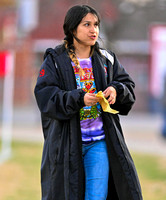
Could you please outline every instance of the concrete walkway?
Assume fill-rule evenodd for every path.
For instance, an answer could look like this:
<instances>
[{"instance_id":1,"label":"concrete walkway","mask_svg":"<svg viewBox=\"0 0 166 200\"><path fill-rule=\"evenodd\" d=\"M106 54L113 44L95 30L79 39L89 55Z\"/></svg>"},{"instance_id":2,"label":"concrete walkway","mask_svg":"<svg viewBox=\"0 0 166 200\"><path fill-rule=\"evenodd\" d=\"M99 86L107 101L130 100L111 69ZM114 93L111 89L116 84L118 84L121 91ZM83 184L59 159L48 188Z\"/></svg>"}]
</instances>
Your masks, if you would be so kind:
<instances>
[{"instance_id":1,"label":"concrete walkway","mask_svg":"<svg viewBox=\"0 0 166 200\"><path fill-rule=\"evenodd\" d=\"M127 117L123 117L121 120L125 137L126 138L126 142L130 150L137 152L149 153L166 157L166 142L161 135L162 121L162 120L161 116L157 115L141 114L132 114Z\"/></svg>"},{"instance_id":2,"label":"concrete walkway","mask_svg":"<svg viewBox=\"0 0 166 200\"><path fill-rule=\"evenodd\" d=\"M160 115L154 115L138 113L132 113L132 112L127 116L120 117L121 122L126 142L130 150L134 152L141 152L159 155L164 156L166 156L166 140L165 140L161 137L161 133L162 119ZM22 109L17 109L14 113L13 137L14 140L30 141L39 142L43 142L43 138L41 125L40 120L40 113L35 109L28 109L20 110Z\"/></svg>"}]
</instances>

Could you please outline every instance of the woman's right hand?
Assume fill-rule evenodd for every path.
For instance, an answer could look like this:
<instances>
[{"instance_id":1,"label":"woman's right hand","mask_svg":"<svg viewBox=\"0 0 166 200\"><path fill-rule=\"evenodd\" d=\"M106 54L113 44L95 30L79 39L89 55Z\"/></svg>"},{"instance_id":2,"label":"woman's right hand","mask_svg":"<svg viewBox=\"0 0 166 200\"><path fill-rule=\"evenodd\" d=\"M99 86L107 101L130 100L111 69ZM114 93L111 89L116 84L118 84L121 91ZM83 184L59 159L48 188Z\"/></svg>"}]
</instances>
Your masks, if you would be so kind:
<instances>
[{"instance_id":1,"label":"woman's right hand","mask_svg":"<svg viewBox=\"0 0 166 200\"><path fill-rule=\"evenodd\" d=\"M96 94L90 93L86 93L84 96L84 102L86 106L92 106L96 104L99 100L100 99L96 97Z\"/></svg>"}]
</instances>

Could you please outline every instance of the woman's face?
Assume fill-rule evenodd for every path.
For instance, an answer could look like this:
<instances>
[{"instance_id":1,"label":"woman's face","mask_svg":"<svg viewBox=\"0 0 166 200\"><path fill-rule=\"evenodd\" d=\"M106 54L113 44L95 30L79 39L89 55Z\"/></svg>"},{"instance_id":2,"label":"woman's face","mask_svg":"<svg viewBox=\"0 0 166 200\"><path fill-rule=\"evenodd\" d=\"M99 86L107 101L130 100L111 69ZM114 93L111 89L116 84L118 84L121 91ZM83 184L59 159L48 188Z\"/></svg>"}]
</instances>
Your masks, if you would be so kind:
<instances>
[{"instance_id":1,"label":"woman's face","mask_svg":"<svg viewBox=\"0 0 166 200\"><path fill-rule=\"evenodd\" d=\"M98 20L97 16L94 15L90 13L88 13L82 20L78 26L76 32L75 30L74 34L76 37L77 38L82 42L80 43L86 46L91 46L95 45L96 42L98 38L99 32L99 27ZM74 41L75 42L76 42L75 38Z\"/></svg>"}]
</instances>

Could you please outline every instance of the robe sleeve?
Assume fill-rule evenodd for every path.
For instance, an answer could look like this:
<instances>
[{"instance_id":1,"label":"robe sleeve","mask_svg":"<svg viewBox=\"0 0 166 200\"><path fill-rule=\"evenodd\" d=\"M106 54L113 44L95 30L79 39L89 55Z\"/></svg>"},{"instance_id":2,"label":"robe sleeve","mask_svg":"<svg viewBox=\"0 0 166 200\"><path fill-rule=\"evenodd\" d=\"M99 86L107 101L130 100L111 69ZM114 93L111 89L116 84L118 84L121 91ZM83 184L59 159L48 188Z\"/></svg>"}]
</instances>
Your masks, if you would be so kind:
<instances>
[{"instance_id":1,"label":"robe sleeve","mask_svg":"<svg viewBox=\"0 0 166 200\"><path fill-rule=\"evenodd\" d=\"M71 91L68 91L62 90L62 82L58 68L55 64L51 56L49 54L44 61L41 67L35 88L34 92L39 109L42 114L43 115L47 117L59 120L66 120L70 119L74 115L84 106L84 97L85 93L83 90L79 89L75 89Z\"/></svg>"},{"instance_id":2,"label":"robe sleeve","mask_svg":"<svg viewBox=\"0 0 166 200\"><path fill-rule=\"evenodd\" d=\"M117 95L115 104L111 105L112 108L119 111L119 114L125 115L129 114L128 113L131 109L135 101L135 96L134 92L135 84L132 79L121 64L120 64L115 55L114 55L113 74L113 80L109 85L109 86L113 86L116 89Z\"/></svg>"}]
</instances>

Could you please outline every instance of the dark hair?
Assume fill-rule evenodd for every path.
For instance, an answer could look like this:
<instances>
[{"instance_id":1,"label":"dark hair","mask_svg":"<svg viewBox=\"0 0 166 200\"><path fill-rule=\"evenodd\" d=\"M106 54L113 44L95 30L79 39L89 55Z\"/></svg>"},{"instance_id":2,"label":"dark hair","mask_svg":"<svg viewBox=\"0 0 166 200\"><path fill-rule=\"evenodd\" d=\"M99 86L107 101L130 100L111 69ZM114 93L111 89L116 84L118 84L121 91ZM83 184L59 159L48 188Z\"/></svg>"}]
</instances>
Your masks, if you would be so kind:
<instances>
[{"instance_id":1,"label":"dark hair","mask_svg":"<svg viewBox=\"0 0 166 200\"><path fill-rule=\"evenodd\" d=\"M64 40L64 44L70 58L75 64L76 66L79 70L79 75L82 76L84 75L84 71L82 69L75 53L75 50L73 44L73 36L78 42L82 42L72 33L75 31L82 20L88 13L90 13L94 15L98 18L98 26L100 23L100 17L99 15L94 8L91 7L86 5L78 5L69 9L67 13L65 18L63 27L65 36ZM99 53L99 46L97 41L94 46L91 47L91 50L90 55L92 55L95 48Z\"/></svg>"},{"instance_id":2,"label":"dark hair","mask_svg":"<svg viewBox=\"0 0 166 200\"><path fill-rule=\"evenodd\" d=\"M100 17L96 10L93 8L87 5L76 5L69 9L66 15L64 22L63 28L65 36L64 40L66 40L67 41L69 46L72 44L73 44L73 40L74 34L73 36L73 31L75 31L82 20L88 13L90 13L94 15L98 18L98 24L100 24ZM76 37L75 39L77 39Z\"/></svg>"}]
</instances>

